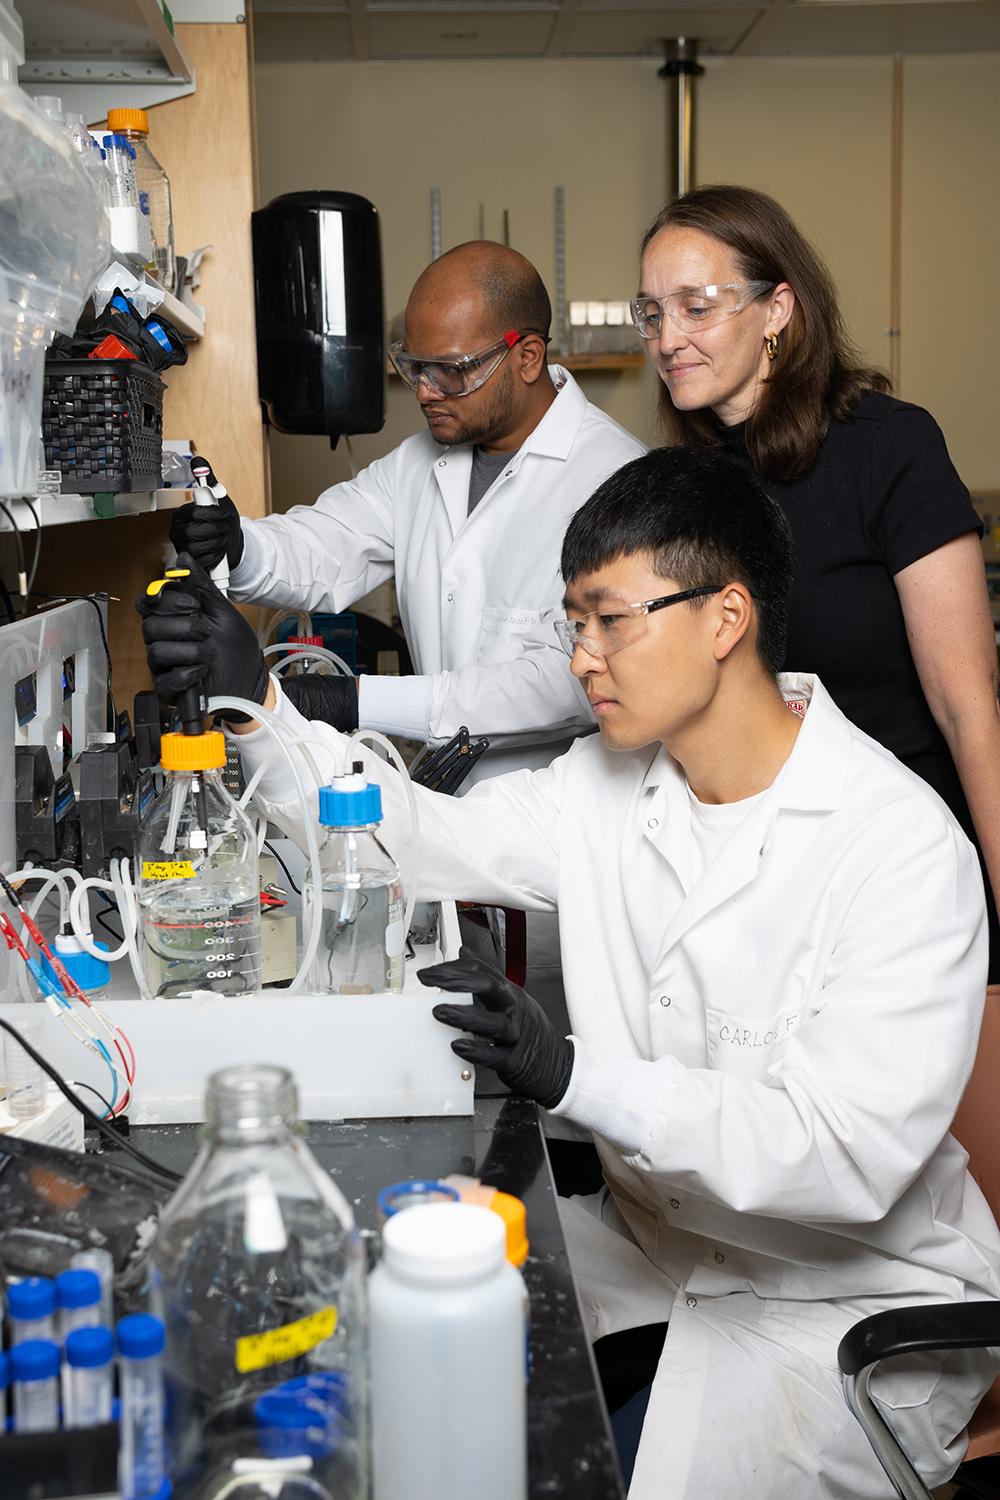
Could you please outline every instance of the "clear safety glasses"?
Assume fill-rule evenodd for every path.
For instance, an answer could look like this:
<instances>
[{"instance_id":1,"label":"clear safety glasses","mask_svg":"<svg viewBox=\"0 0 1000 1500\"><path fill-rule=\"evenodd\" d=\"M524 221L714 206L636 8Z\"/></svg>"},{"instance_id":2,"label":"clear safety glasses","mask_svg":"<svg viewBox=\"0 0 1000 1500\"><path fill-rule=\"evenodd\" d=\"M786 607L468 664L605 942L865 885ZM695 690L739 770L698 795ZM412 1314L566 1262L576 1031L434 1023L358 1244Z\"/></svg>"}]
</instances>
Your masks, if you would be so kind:
<instances>
[{"instance_id":1,"label":"clear safety glasses","mask_svg":"<svg viewBox=\"0 0 1000 1500\"><path fill-rule=\"evenodd\" d=\"M671 293L667 297L643 296L632 299L629 304L632 321L641 337L649 341L660 336L664 314L679 331L688 333L712 327L741 311L751 302L773 289L774 283L763 281L749 281L682 289Z\"/></svg>"},{"instance_id":2,"label":"clear safety glasses","mask_svg":"<svg viewBox=\"0 0 1000 1500\"><path fill-rule=\"evenodd\" d=\"M582 646L588 655L606 659L638 640L647 630L646 618L649 614L679 603L720 592L726 586L713 584L690 588L670 595L618 607L618 613L593 611L578 619L561 618L554 621L554 627L560 643L567 656L572 657L578 646Z\"/></svg>"},{"instance_id":3,"label":"clear safety glasses","mask_svg":"<svg viewBox=\"0 0 1000 1500\"><path fill-rule=\"evenodd\" d=\"M416 390L422 379L438 395L452 398L468 396L485 384L497 370L514 346L524 338L530 330L523 333L516 330L507 330L496 344L480 352L456 357L452 360L429 359L404 351L402 339L389 347L389 356L398 374L411 389Z\"/></svg>"}]
</instances>

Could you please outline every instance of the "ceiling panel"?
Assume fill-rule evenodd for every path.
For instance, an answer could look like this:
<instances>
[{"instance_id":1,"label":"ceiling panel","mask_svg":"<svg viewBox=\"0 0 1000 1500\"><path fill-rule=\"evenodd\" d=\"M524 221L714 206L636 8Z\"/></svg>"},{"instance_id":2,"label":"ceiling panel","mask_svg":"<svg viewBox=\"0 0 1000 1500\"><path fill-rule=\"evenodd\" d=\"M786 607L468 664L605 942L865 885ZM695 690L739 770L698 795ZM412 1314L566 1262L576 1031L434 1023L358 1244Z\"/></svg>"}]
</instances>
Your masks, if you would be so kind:
<instances>
[{"instance_id":1,"label":"ceiling panel","mask_svg":"<svg viewBox=\"0 0 1000 1500\"><path fill-rule=\"evenodd\" d=\"M654 13L649 10L619 10L613 11L590 9L579 11L568 31L563 51L567 55L630 55L644 53L662 55L662 38L681 36L698 37L701 52L730 52L761 11L758 0L754 9L739 8L694 12L690 10L668 11L660 7Z\"/></svg>"},{"instance_id":2,"label":"ceiling panel","mask_svg":"<svg viewBox=\"0 0 1000 1500\"><path fill-rule=\"evenodd\" d=\"M553 15L549 12L507 14L479 11L439 11L428 13L371 13L369 17L370 56L375 59L539 56L544 55L552 26Z\"/></svg>"},{"instance_id":3,"label":"ceiling panel","mask_svg":"<svg viewBox=\"0 0 1000 1500\"><path fill-rule=\"evenodd\" d=\"M970 0L966 3L817 4L802 3L772 8L758 28L753 29L740 50L740 55L779 56L893 54L917 54L1000 49L1000 0Z\"/></svg>"}]
</instances>

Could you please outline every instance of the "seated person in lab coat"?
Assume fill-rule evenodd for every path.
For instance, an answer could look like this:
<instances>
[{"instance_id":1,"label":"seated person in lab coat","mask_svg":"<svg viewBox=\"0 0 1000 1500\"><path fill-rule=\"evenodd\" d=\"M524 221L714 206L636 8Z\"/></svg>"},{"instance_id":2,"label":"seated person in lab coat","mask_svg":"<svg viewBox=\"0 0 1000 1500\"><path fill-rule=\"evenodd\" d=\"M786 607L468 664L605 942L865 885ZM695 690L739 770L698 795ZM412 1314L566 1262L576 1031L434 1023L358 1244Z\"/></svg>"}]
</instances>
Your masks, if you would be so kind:
<instances>
[{"instance_id":1,"label":"seated person in lab coat","mask_svg":"<svg viewBox=\"0 0 1000 1500\"><path fill-rule=\"evenodd\" d=\"M492 743L472 779L520 766L545 764L594 723L583 694L566 671L549 622L562 597L558 555L569 518L607 475L644 450L643 446L588 401L569 373L545 362L552 309L537 270L520 254L499 244L477 240L448 251L422 272L406 305L403 340L390 350L396 369L415 394L427 427L349 480L325 490L314 503L256 521L243 519L230 499L215 507L182 506L171 521L171 540L208 569L228 556L231 597L238 601L310 611L342 612L380 584L394 577L402 624L417 675L346 679L305 675L286 685L303 712L349 729L358 725L433 743L447 741L463 724Z\"/></svg>"},{"instance_id":2,"label":"seated person in lab coat","mask_svg":"<svg viewBox=\"0 0 1000 1500\"><path fill-rule=\"evenodd\" d=\"M862 1316L911 1301L983 1300L1000 1296L1000 1233L948 1130L973 1063L986 984L986 912L976 855L949 810L927 785L845 718L814 675L779 675L791 565L788 522L751 474L720 453L673 448L647 453L607 480L571 521L562 552L566 615L557 632L601 728L546 768L489 780L458 801L416 788L420 820L419 899L464 897L558 913L571 1036L560 1036L532 997L470 954L423 972L427 984L472 995L472 1005L437 1004L435 1016L466 1033L452 1044L462 1059L489 1064L512 1089L593 1132L607 1184L595 1198L561 1204L574 1270L594 1338L667 1324L651 1381L615 1419L633 1500L879 1500L893 1492L842 1398L836 1364L838 1340ZM251 630L200 573L143 606L151 667L165 698L207 672L209 688L263 701L294 734L309 735L323 775L341 773L360 752L327 724L307 724L267 673ZM989 1356L970 1352L917 1359L877 1372L871 1388L931 1486L943 1483L963 1455L965 1423L995 1373ZM398 775L366 753L367 771L383 785L385 841L406 870L409 821ZM272 759L259 788L268 814L301 840L301 816L285 769ZM270 757L270 740L252 721L235 726L248 775ZM628 1450L628 1419L640 1430L637 1453Z\"/></svg>"}]
</instances>

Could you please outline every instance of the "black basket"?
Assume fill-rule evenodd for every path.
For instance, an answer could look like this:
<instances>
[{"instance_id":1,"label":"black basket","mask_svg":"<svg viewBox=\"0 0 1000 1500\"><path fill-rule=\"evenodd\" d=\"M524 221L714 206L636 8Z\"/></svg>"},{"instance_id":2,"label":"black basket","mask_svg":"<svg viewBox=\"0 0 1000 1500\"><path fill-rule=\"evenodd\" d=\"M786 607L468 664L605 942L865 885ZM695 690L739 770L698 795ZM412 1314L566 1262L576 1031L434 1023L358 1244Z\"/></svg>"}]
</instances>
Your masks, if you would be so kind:
<instances>
[{"instance_id":1,"label":"black basket","mask_svg":"<svg viewBox=\"0 0 1000 1500\"><path fill-rule=\"evenodd\" d=\"M46 466L63 474L63 490L69 493L152 491L161 487L163 382L149 367L135 360L78 360L48 362L45 367L42 421Z\"/></svg>"}]
</instances>

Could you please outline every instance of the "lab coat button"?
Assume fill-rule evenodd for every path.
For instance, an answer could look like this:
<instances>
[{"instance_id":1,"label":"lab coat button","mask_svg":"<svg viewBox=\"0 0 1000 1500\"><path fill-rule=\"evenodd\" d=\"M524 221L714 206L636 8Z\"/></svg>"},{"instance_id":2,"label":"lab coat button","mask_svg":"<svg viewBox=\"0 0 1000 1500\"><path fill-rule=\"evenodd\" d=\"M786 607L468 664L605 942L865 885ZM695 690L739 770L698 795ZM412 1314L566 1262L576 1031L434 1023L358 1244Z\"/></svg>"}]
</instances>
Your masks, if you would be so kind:
<instances>
[{"instance_id":1,"label":"lab coat button","mask_svg":"<svg viewBox=\"0 0 1000 1500\"><path fill-rule=\"evenodd\" d=\"M681 1205L680 1204L680 1200L672 1197L669 1201L670 1207L675 1210L679 1209Z\"/></svg>"},{"instance_id":2,"label":"lab coat button","mask_svg":"<svg viewBox=\"0 0 1000 1500\"><path fill-rule=\"evenodd\" d=\"M686 1300L688 1308L695 1308L697 1305L697 1299L693 1297L688 1297Z\"/></svg>"},{"instance_id":3,"label":"lab coat button","mask_svg":"<svg viewBox=\"0 0 1000 1500\"><path fill-rule=\"evenodd\" d=\"M652 830L656 829L658 826L658 818L650 818L647 822L647 827Z\"/></svg>"},{"instance_id":4,"label":"lab coat button","mask_svg":"<svg viewBox=\"0 0 1000 1500\"><path fill-rule=\"evenodd\" d=\"M447 598L447 602L453 602L454 598L454 593L448 593Z\"/></svg>"},{"instance_id":5,"label":"lab coat button","mask_svg":"<svg viewBox=\"0 0 1000 1500\"><path fill-rule=\"evenodd\" d=\"M716 1262L721 1265L725 1262L725 1257L723 1253L716 1251L714 1258Z\"/></svg>"},{"instance_id":6,"label":"lab coat button","mask_svg":"<svg viewBox=\"0 0 1000 1500\"><path fill-rule=\"evenodd\" d=\"M671 997L666 995L659 997L659 1004L665 1008L671 1006Z\"/></svg>"},{"instance_id":7,"label":"lab coat button","mask_svg":"<svg viewBox=\"0 0 1000 1500\"><path fill-rule=\"evenodd\" d=\"M447 460L443 458L438 461L438 466L442 468L446 466Z\"/></svg>"}]
</instances>

